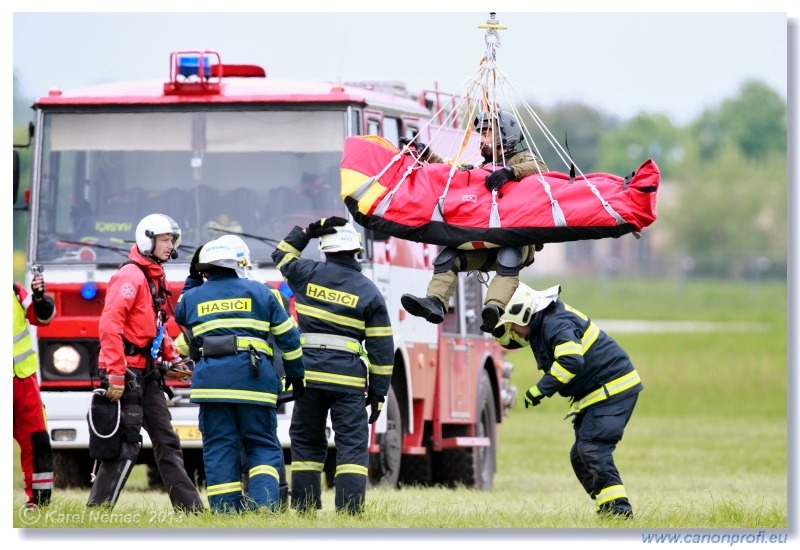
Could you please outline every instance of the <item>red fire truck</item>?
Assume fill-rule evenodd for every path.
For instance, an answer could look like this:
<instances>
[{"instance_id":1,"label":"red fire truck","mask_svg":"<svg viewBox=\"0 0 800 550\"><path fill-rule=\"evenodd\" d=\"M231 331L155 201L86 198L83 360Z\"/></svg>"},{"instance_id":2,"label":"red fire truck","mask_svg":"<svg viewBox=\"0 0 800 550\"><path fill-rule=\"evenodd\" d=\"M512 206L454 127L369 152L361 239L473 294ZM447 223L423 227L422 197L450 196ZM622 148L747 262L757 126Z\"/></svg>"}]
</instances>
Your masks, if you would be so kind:
<instances>
[{"instance_id":1,"label":"red fire truck","mask_svg":"<svg viewBox=\"0 0 800 550\"><path fill-rule=\"evenodd\" d=\"M376 134L398 144L398 138L428 131L431 115L453 98L434 90L411 96L400 83L347 83L282 81L269 78L260 66L223 64L216 51L183 51L170 54L168 80L106 84L73 91L54 89L34 103L27 264L44 266L48 293L55 299L58 313L51 325L38 329L41 384L55 456L56 487L88 487L93 463L89 456L86 414L92 389L97 387L98 322L108 281L131 249L136 222L149 213L162 212L176 219L183 231L181 256L165 265L174 300L179 296L194 248L229 231L246 237L255 266L253 276L290 294L269 254L291 227L333 215L348 216L338 188L343 140L349 135ZM437 247L398 239L361 229L365 246L363 270L381 288L390 310L396 345L392 385L383 416L371 431L370 478L373 483L426 485L436 483L491 489L496 465L499 423L516 398L516 389L509 385L511 368L498 345L478 329L485 286L473 275L463 277L443 325L434 325L406 314L399 302L403 292L424 295ZM199 483L203 480L202 452L196 406L188 402L188 387L177 385L170 403L174 428L181 437L187 469ZM279 434L290 464L288 429L292 403L288 403L279 410ZM139 461L153 465L150 441L146 437ZM463 131L453 127L453 139L463 139ZM316 245L307 247L305 256L318 254ZM180 330L170 321L169 330L174 338ZM15 202L20 180L15 168ZM328 485L333 481L326 465Z\"/></svg>"}]
</instances>

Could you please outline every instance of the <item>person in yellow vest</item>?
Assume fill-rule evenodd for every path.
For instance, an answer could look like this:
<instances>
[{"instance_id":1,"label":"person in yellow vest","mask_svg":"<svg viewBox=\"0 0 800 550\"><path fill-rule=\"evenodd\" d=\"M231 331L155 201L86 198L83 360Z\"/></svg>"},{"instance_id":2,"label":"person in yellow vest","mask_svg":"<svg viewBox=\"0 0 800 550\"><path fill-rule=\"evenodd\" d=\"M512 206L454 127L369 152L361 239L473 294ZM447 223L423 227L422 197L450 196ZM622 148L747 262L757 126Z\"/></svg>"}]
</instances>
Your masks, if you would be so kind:
<instances>
[{"instance_id":1,"label":"person in yellow vest","mask_svg":"<svg viewBox=\"0 0 800 550\"><path fill-rule=\"evenodd\" d=\"M45 282L40 272L33 277L30 295L20 283L14 283L13 322L13 354L14 368L13 391L13 436L20 448L20 463L23 474L24 486L28 501L27 506L32 508L48 505L51 500L53 481L53 457L44 408L41 398L37 376L38 358L28 324L40 326L49 324L55 315L55 303L45 292Z\"/></svg>"}]
</instances>

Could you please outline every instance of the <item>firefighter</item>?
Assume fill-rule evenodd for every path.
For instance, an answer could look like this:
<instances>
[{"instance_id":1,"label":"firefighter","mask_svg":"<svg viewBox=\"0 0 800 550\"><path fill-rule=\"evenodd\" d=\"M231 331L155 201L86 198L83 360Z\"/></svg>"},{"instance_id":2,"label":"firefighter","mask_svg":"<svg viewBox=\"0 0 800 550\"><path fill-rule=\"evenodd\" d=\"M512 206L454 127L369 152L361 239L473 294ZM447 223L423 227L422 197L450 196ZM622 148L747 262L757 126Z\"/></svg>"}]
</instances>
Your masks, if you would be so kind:
<instances>
[{"instance_id":1,"label":"firefighter","mask_svg":"<svg viewBox=\"0 0 800 550\"><path fill-rule=\"evenodd\" d=\"M29 325L46 326L51 322L56 312L54 300L45 294L46 285L41 273L35 273L31 284L32 296L18 283L14 283L13 324L13 360L14 364L13 397L13 436L20 448L20 460L28 508L34 508L50 504L53 482L53 456L46 424L46 416L40 393L37 376L38 358L29 329Z\"/></svg>"},{"instance_id":2,"label":"firefighter","mask_svg":"<svg viewBox=\"0 0 800 550\"><path fill-rule=\"evenodd\" d=\"M304 371L300 335L293 320L265 285L239 276L237 272L242 266L235 250L227 240L218 239L205 244L200 251L195 269L206 277L206 282L183 293L176 309L176 322L191 331L192 338L202 353L193 376L190 400L200 405L199 422L203 440L203 455L207 481L209 505L214 513L236 513L252 508L278 509L280 498L279 485L284 453L277 436L277 399L283 385L272 363L273 351L267 340L272 334L283 358L287 384L298 397L304 392ZM243 494L241 466L242 447L247 457L248 473L248 497Z\"/></svg>"},{"instance_id":3,"label":"firefighter","mask_svg":"<svg viewBox=\"0 0 800 550\"><path fill-rule=\"evenodd\" d=\"M237 262L236 273L239 278L250 278L253 266L251 260L250 249L242 238L237 235L227 234L218 238L217 242L228 242L236 253ZM187 335L188 331L182 328L182 332L175 341L176 348L183 358L195 355L194 360L200 360L199 351L196 340ZM190 264L190 273L185 282L183 293L204 283L203 275L197 270L202 245L195 252ZM282 460L279 476L280 507L282 511L288 509L289 488L286 475L285 461ZM249 490L249 471L247 454L242 446L241 460L243 492L247 494ZM281 378L285 377L282 354L273 354L272 363ZM278 290L268 284L267 287L287 312L289 308L288 301ZM267 341L270 346L275 346L274 335L271 333ZM190 353L190 343L186 340L192 340ZM287 392L286 399L290 399Z\"/></svg>"},{"instance_id":4,"label":"firefighter","mask_svg":"<svg viewBox=\"0 0 800 550\"><path fill-rule=\"evenodd\" d=\"M466 271L497 271L489 285L482 314L481 331L492 332L519 283L519 271L533 263L535 252L542 249L542 245L528 245L520 247L505 246L497 248L466 250L446 246L434 260L434 274L427 288L426 296L421 298L410 294L401 295L401 304L410 314L424 318L429 322L438 324L443 322L451 298L457 287L458 273ZM485 182L486 189L496 194L508 180L517 181L531 175L548 171L546 164L533 153L524 147L522 130L515 116L505 111L499 111L495 114L484 113L474 119L474 127L481 135L481 151L484 161L483 167L500 167L487 175ZM441 163L446 162L423 144L417 143L420 159L428 162ZM410 141L401 137L400 144L407 145Z\"/></svg>"},{"instance_id":5,"label":"firefighter","mask_svg":"<svg viewBox=\"0 0 800 550\"><path fill-rule=\"evenodd\" d=\"M143 426L152 442L157 465L174 510L196 512L204 509L204 505L192 481L185 470L179 438L173 429L165 395L164 376L180 379L191 375L165 332L167 288L162 265L176 257L182 231L173 219L163 214L150 214L139 222L135 231L135 242L130 251L129 258L110 279L99 323L100 349L98 363L102 389L93 399L90 415L90 429L96 416L104 417L104 410L111 410L120 421L119 437L96 437L94 445L91 437L107 433L90 431L90 450L99 461L87 506L114 506L139 455L142 439L140 433Z\"/></svg>"},{"instance_id":6,"label":"firefighter","mask_svg":"<svg viewBox=\"0 0 800 550\"><path fill-rule=\"evenodd\" d=\"M598 515L632 518L633 511L612 455L632 414L643 384L628 355L619 344L596 325L583 313L566 304L559 298L561 286L554 286L543 291L536 291L521 283L500 320L497 339L508 349L531 346L538 368L545 373L536 384L525 392L525 408L538 406L543 398L559 394L570 399L575 441L570 450L570 462L579 482L594 501Z\"/></svg>"},{"instance_id":7,"label":"firefighter","mask_svg":"<svg viewBox=\"0 0 800 550\"><path fill-rule=\"evenodd\" d=\"M326 420L330 412L336 449L335 506L337 512L355 515L363 511L367 481L369 425L377 421L390 386L393 363L394 344L387 307L383 296L372 281L360 273L361 267L354 256L362 250L359 233L343 218L334 217L313 222L305 229L295 226L273 252L272 257L293 292L304 351L307 390L304 396L295 402L290 428L292 463L291 505L301 513L312 513L321 507L321 476L327 453ZM325 261L302 259L301 254L312 238L319 238L319 250L325 254ZM368 406L372 412L368 416L364 408Z\"/></svg>"}]
</instances>

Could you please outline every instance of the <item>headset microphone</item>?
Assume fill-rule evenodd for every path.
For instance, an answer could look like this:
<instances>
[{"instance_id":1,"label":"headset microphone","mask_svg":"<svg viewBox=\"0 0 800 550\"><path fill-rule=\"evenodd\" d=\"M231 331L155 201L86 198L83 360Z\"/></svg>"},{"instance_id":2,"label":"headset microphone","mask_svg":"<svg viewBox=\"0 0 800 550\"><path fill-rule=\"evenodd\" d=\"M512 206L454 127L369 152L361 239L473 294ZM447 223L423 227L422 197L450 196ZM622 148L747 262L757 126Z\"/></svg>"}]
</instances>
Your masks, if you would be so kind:
<instances>
[{"instance_id":1,"label":"headset microphone","mask_svg":"<svg viewBox=\"0 0 800 550\"><path fill-rule=\"evenodd\" d=\"M173 249L173 250L170 255L170 258L173 259L173 260L178 258L178 254L177 250Z\"/></svg>"}]
</instances>

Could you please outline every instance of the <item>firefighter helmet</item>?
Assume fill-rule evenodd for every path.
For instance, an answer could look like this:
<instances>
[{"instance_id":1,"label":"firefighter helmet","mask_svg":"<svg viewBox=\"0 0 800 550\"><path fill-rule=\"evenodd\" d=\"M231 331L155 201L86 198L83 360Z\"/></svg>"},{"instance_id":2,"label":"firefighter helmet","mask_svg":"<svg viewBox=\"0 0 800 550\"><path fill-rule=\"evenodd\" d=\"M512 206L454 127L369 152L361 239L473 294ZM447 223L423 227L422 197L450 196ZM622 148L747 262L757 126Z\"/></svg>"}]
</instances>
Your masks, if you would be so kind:
<instances>
[{"instance_id":1,"label":"firefighter helmet","mask_svg":"<svg viewBox=\"0 0 800 550\"><path fill-rule=\"evenodd\" d=\"M360 252L364 250L361 244L361 235L349 222L343 225L335 227L336 231L335 233L326 234L319 237L319 250L325 253L331 253L345 251L355 251Z\"/></svg>"},{"instance_id":2,"label":"firefighter helmet","mask_svg":"<svg viewBox=\"0 0 800 550\"><path fill-rule=\"evenodd\" d=\"M252 266L249 248L243 239L237 235L227 234L218 238L217 241L229 243L236 253L239 266L237 269L237 273L240 278L247 278L247 273L252 270Z\"/></svg>"},{"instance_id":3,"label":"firefighter helmet","mask_svg":"<svg viewBox=\"0 0 800 550\"><path fill-rule=\"evenodd\" d=\"M498 321L498 326L511 323L523 326L530 324L532 318L535 313L543 310L557 299L561 289L560 285L554 286L542 291L537 291L528 286L523 283L519 283L503 314Z\"/></svg>"},{"instance_id":4,"label":"firefighter helmet","mask_svg":"<svg viewBox=\"0 0 800 550\"><path fill-rule=\"evenodd\" d=\"M150 214L142 219L138 224L135 231L135 238L138 249L143 256L150 257L155 247L155 236L163 234L171 234L175 250L179 246L181 238L181 230L178 224L169 216L162 214Z\"/></svg>"},{"instance_id":5,"label":"firefighter helmet","mask_svg":"<svg viewBox=\"0 0 800 550\"><path fill-rule=\"evenodd\" d=\"M483 112L474 119L474 127L477 132L481 132L485 128L493 128L492 122L496 122L497 126L494 130L499 130L500 136L500 143L504 149L511 149L521 142L523 138L521 127L516 117L507 111L498 111L494 113Z\"/></svg>"},{"instance_id":6,"label":"firefighter helmet","mask_svg":"<svg viewBox=\"0 0 800 550\"><path fill-rule=\"evenodd\" d=\"M219 267L231 269L235 271L239 266L237 253L231 243L220 239L215 239L205 244L201 250L197 267L198 271L206 271L215 267Z\"/></svg>"}]
</instances>

